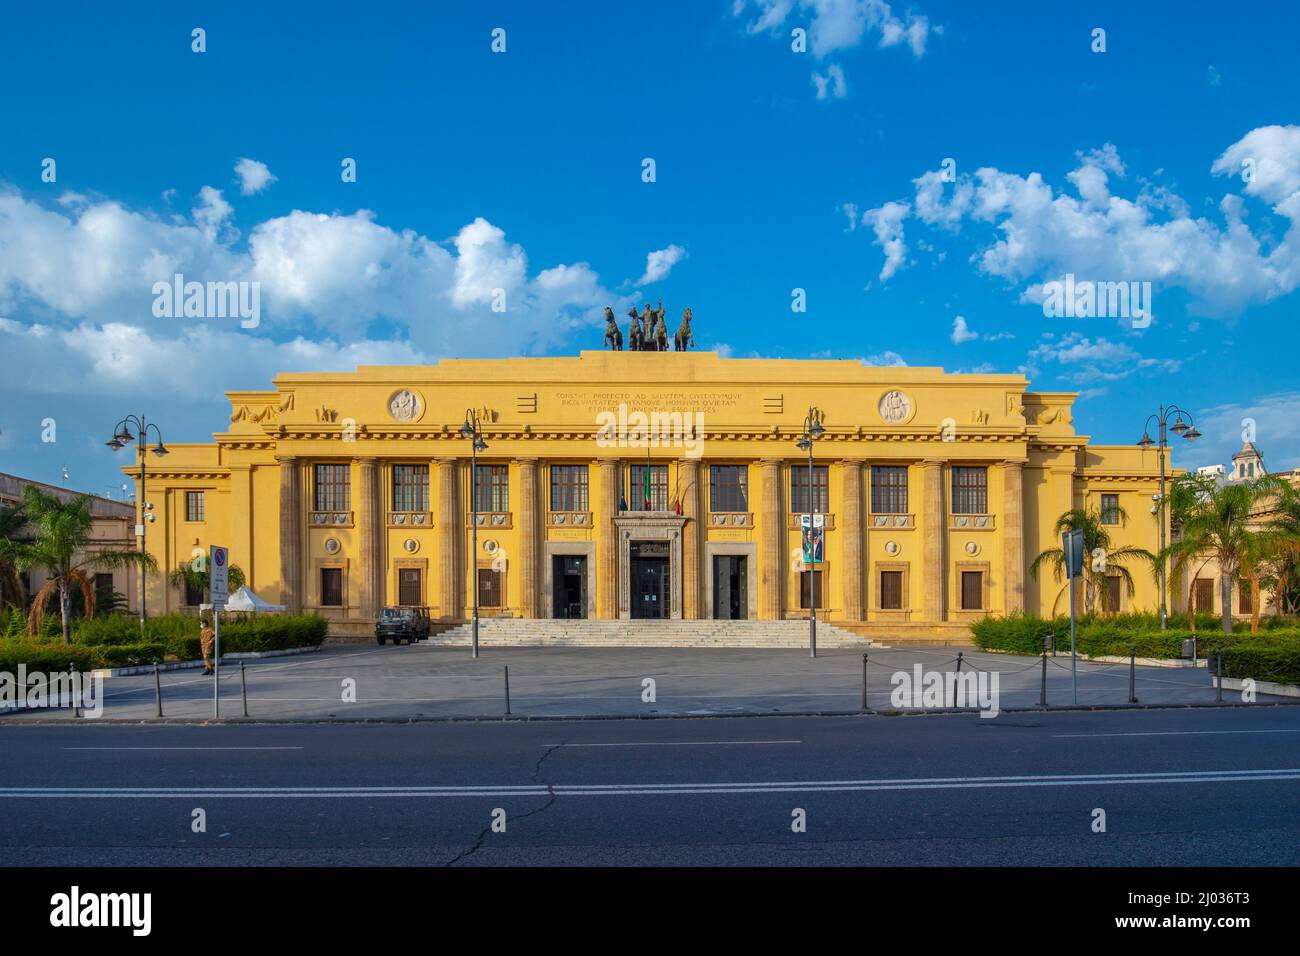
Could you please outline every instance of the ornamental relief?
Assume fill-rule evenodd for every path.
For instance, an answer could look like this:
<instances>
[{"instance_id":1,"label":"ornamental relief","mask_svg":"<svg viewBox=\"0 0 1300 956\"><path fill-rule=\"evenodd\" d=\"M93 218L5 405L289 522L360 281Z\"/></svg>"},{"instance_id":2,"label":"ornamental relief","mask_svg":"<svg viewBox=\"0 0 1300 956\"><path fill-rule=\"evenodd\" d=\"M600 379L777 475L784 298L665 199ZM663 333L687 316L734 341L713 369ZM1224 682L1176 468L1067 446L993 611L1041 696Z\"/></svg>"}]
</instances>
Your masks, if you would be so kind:
<instances>
[{"instance_id":1,"label":"ornamental relief","mask_svg":"<svg viewBox=\"0 0 1300 956\"><path fill-rule=\"evenodd\" d=\"M880 417L886 424L895 425L900 425L910 421L915 412L915 406L911 398L900 390L895 389L887 392L879 399L877 411Z\"/></svg>"},{"instance_id":2,"label":"ornamental relief","mask_svg":"<svg viewBox=\"0 0 1300 956\"><path fill-rule=\"evenodd\" d=\"M389 414L395 421L408 424L418 422L422 416L425 408L422 396L416 391L409 389L400 389L392 394L388 400L387 407Z\"/></svg>"}]
</instances>

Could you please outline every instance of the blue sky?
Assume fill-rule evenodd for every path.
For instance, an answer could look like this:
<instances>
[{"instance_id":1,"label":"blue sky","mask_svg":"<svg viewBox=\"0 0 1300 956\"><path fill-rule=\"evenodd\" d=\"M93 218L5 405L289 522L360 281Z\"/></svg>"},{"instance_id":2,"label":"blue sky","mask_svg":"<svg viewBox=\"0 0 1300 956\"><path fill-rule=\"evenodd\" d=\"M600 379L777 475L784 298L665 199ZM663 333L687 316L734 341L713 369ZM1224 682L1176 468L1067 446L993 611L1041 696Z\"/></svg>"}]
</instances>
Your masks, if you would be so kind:
<instances>
[{"instance_id":1,"label":"blue sky","mask_svg":"<svg viewBox=\"0 0 1300 956\"><path fill-rule=\"evenodd\" d=\"M98 492L119 486L122 462L101 444L122 414L144 411L172 442L204 440L225 425L224 388L267 388L273 373L477 355L564 354L601 345L600 308L662 297L673 322L690 305L700 345L736 356L833 357L1029 374L1036 389L1081 391L1075 423L1099 442L1131 442L1162 400L1193 409L1205 438L1180 464L1222 462L1239 446L1246 417L1271 468L1300 466L1300 385L1293 371L1300 262L1300 82L1290 68L1297 28L1286 3L1252 3L1249 16L1209 3L886 3L881 0L699 0L651 5L487 3L21 5L8 11L0 48L0 470L70 485ZM1040 290L1068 272L1097 281L1151 281L1155 319L1144 329L1123 318L1046 318ZM259 327L231 320L155 317L152 284L178 271L196 280L260 282ZM791 314L792 289L807 290L807 315ZM507 313L491 311L491 290L506 290ZM342 159L356 160L356 182L341 181ZM492 53L492 29L505 29L506 52ZM791 50L793 29L807 30L806 52ZM193 28L206 30L206 52L192 51ZM645 158L654 159L656 182L641 181ZM953 159L955 182L938 177L944 159ZM55 182L41 179L45 159L55 160Z\"/></svg>"}]
</instances>

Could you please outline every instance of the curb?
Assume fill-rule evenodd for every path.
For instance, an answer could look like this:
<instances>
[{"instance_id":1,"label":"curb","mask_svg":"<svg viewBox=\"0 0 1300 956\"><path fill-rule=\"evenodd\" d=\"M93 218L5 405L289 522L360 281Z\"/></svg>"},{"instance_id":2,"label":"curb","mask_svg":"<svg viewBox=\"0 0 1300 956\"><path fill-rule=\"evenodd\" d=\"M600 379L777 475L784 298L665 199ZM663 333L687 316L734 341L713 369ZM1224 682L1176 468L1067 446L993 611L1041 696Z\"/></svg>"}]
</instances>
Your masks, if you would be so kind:
<instances>
[{"instance_id":1,"label":"curb","mask_svg":"<svg viewBox=\"0 0 1300 956\"><path fill-rule=\"evenodd\" d=\"M320 651L320 646L274 650L262 652L231 652L221 654L221 661L270 658L289 656ZM89 676L104 679L116 677L136 676L154 673L154 665L136 665L125 667L106 669L98 669L87 672ZM164 672L202 668L203 660L166 663L159 665L158 670Z\"/></svg>"},{"instance_id":2,"label":"curb","mask_svg":"<svg viewBox=\"0 0 1300 956\"><path fill-rule=\"evenodd\" d=\"M231 717L215 721L210 718L93 718L12 722L0 721L0 726L34 727L104 725L121 726L221 726L234 724L272 726L297 725L391 725L437 723L514 723L547 722L749 719L783 717L817 718L874 717L932 717L961 716L978 719L980 712L973 708L941 708L929 710L891 710L803 711L758 713L704 714L586 715L521 715L417 717L401 718L366 717L350 718L291 718ZM1001 708L999 714L1041 714L1093 712L1281 708L1300 706L1299 701L1201 703L1061 705Z\"/></svg>"}]
</instances>

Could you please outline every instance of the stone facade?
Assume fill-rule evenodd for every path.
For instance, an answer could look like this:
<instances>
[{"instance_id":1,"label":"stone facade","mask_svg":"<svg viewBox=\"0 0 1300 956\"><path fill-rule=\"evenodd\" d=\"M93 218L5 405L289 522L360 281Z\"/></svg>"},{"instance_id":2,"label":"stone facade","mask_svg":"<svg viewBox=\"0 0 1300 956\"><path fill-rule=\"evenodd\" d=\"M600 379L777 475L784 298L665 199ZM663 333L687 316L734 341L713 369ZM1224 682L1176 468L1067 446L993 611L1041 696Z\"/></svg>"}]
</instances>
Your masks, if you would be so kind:
<instances>
[{"instance_id":1,"label":"stone facade","mask_svg":"<svg viewBox=\"0 0 1300 956\"><path fill-rule=\"evenodd\" d=\"M162 567L171 567L197 545L228 544L259 596L363 630L384 604L421 603L447 622L466 619L478 580L481 615L801 618L807 614L810 580L801 554L801 513L807 509L807 454L795 446L813 405L826 432L814 444L813 507L827 531L817 587L819 615L854 626L936 634L959 629L988 612L1061 610L1061 583L1028 575L1027 565L1042 549L1057 546L1052 523L1071 506L1101 507L1101 495L1116 495L1131 517L1117 541L1155 550L1158 530L1145 505L1156 488L1157 455L1134 446L1094 446L1073 427L1073 394L1032 392L1022 375L946 374L941 369L867 367L855 361L724 359L713 353L582 352L578 357L448 360L434 366L362 367L351 373L283 373L268 391L232 392L230 424L211 444L179 445L151 472L148 493L160 518L148 541ZM479 494L471 501L470 443L458 433L467 408L476 410L488 448L478 454ZM1156 607L1155 583L1137 573L1138 591L1123 610ZM186 521L185 492L199 490L207 499L204 522ZM152 607L177 606L179 595L157 584ZM649 511L643 499L646 466L654 483ZM478 551L473 550L470 522L477 521Z\"/></svg>"}]
</instances>

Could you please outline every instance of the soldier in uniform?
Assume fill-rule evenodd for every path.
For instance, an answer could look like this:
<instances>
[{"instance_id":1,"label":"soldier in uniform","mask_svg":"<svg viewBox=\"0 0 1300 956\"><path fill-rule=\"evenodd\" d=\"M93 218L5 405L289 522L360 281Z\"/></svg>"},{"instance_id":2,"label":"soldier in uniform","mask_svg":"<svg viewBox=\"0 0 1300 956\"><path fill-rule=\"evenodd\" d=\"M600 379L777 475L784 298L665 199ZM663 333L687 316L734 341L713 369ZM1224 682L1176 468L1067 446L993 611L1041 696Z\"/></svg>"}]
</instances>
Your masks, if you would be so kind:
<instances>
[{"instance_id":1,"label":"soldier in uniform","mask_svg":"<svg viewBox=\"0 0 1300 956\"><path fill-rule=\"evenodd\" d=\"M213 654L215 638L215 631L212 626L212 612L208 611L201 614L201 629L200 633L201 651L204 663L204 675L210 675L214 673L213 664Z\"/></svg>"}]
</instances>

